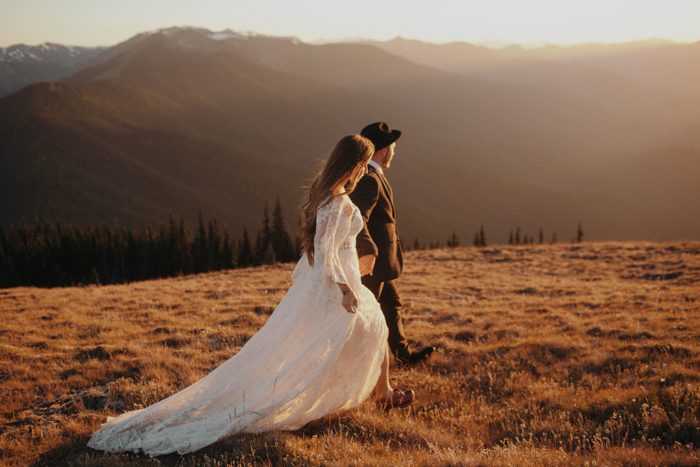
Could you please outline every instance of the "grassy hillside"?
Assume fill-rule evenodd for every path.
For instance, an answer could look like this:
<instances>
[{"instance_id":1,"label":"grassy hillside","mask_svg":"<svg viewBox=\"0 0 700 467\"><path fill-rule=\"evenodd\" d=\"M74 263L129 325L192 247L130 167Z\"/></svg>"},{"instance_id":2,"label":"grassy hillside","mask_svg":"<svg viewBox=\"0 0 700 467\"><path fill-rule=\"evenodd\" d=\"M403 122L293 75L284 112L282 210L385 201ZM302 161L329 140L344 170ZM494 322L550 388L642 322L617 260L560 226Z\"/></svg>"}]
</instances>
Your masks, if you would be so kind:
<instances>
[{"instance_id":1,"label":"grassy hillside","mask_svg":"<svg viewBox=\"0 0 700 467\"><path fill-rule=\"evenodd\" d=\"M233 463L479 465L570 465L596 461L597 465L697 465L700 461L700 320L700 243L587 243L575 245L503 246L416 251L406 254L406 270L399 283L405 305L408 336L440 346L431 362L412 369L393 369L394 384L415 388L418 402L410 409L383 414L369 400L359 409L313 422L297 432L234 436L191 455L151 458L128 454L108 455L85 448L85 442L106 416L154 403L199 379L236 352L265 321L290 284L291 264L237 270L113 286L42 289L24 287L0 290L0 464L71 465L228 465Z\"/></svg>"}]
</instances>

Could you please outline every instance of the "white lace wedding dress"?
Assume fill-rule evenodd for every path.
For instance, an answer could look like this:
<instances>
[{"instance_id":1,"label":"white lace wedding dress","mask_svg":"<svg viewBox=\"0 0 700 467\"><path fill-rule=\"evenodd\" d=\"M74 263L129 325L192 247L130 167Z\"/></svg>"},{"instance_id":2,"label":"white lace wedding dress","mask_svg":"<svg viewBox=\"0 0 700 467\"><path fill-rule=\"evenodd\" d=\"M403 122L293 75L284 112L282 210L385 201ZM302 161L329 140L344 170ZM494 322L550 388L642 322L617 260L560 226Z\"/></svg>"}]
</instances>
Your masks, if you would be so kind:
<instances>
[{"instance_id":1,"label":"white lace wedding dress","mask_svg":"<svg viewBox=\"0 0 700 467\"><path fill-rule=\"evenodd\" d=\"M310 266L304 253L293 271L291 286L265 324L237 353L206 376L175 394L146 408L130 411L108 419L88 440L89 447L110 452L141 451L151 456L176 452L183 454L195 451L218 440L238 432L252 433L273 430L293 430L330 413L357 407L369 396L378 379L388 333L383 314L372 293L361 284L355 239L363 224L362 216L347 195L341 194L319 208L316 227L314 265ZM336 282L347 283L358 299L357 313L348 313L341 304L342 294Z\"/></svg>"}]
</instances>

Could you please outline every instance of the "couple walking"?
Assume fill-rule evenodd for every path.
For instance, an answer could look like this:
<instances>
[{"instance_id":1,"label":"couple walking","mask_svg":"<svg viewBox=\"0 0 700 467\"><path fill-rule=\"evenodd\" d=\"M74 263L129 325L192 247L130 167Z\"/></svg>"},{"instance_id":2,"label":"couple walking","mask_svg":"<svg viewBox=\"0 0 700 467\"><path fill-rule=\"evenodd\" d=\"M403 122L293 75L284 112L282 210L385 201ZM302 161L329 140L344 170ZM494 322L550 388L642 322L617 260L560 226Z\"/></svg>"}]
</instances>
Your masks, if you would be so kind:
<instances>
[{"instance_id":1,"label":"couple walking","mask_svg":"<svg viewBox=\"0 0 700 467\"><path fill-rule=\"evenodd\" d=\"M274 430L293 430L330 413L358 407L374 390L377 406L382 409L400 408L411 404L415 398L412 389L393 389L389 376L390 351L401 364L410 365L427 358L435 348L430 346L414 351L410 350L402 327L399 294L394 281L402 270L402 251L397 231L393 194L382 171L391 165L396 143L401 133L381 121L364 127L360 135L345 136L338 142L308 190L302 209L301 242L304 253L292 273L292 284L264 326L232 357L201 379L177 393L144 409L133 410L108 419L90 438L87 446L108 452L141 451L152 456L176 452L183 454L195 451L229 435L241 432L253 433Z\"/></svg>"}]
</instances>

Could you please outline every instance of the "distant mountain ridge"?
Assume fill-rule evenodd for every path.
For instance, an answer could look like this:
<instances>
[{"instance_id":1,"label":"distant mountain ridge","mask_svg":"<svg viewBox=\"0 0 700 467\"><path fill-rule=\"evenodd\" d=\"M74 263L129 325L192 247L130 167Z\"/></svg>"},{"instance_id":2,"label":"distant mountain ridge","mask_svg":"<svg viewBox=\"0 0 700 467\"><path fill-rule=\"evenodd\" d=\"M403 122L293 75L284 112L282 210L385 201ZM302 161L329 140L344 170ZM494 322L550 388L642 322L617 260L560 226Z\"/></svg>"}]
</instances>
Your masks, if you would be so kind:
<instances>
[{"instance_id":1,"label":"distant mountain ridge","mask_svg":"<svg viewBox=\"0 0 700 467\"><path fill-rule=\"evenodd\" d=\"M562 241L572 236L577 222L582 220L588 239L651 239L698 238L700 222L696 217L700 194L694 175L700 174L699 112L692 99L669 93L649 93L649 86L635 86L617 74L595 70L591 80L574 80L567 64L561 77L547 70L548 82L535 73L529 82L469 75L426 65L371 44L305 44L299 40L194 28L170 28L138 35L99 54L87 65L62 81L37 84L0 99L0 195L6 201L0 209L0 224L41 216L65 218L77 222L109 220L138 224L161 222L171 210L194 222L198 209L232 226L257 228L263 203L281 195L289 225L294 225L302 187L319 160L341 136L381 118L404 131L389 176L399 201L398 216L404 242L443 240L454 230L466 241L482 223L490 241L503 241L514 226L532 235L542 225L548 238L554 231Z\"/></svg>"},{"instance_id":2,"label":"distant mountain ridge","mask_svg":"<svg viewBox=\"0 0 700 467\"><path fill-rule=\"evenodd\" d=\"M565 47L552 45L529 49L525 49L517 45L496 49L464 43L435 44L414 40L396 38L389 41L370 41L364 42L417 63L491 82L507 83L529 86L551 86L576 94L585 93L586 97L595 97L595 92L608 82L612 86L610 95L597 96L600 102L609 102L614 105L615 94L623 94L630 91L648 94L664 94L677 100L661 107L675 112L700 105L700 43L680 44L657 40L641 41L619 44L586 44ZM629 96L628 100L645 100L639 96ZM593 92L585 92L584 86L588 86Z\"/></svg>"},{"instance_id":3,"label":"distant mountain ridge","mask_svg":"<svg viewBox=\"0 0 700 467\"><path fill-rule=\"evenodd\" d=\"M36 46L31 46L23 44L18 44L7 47L0 47L0 96L7 95L36 82L63 79L86 65L107 48L101 47L86 47L68 46L52 43L44 43Z\"/></svg>"}]
</instances>

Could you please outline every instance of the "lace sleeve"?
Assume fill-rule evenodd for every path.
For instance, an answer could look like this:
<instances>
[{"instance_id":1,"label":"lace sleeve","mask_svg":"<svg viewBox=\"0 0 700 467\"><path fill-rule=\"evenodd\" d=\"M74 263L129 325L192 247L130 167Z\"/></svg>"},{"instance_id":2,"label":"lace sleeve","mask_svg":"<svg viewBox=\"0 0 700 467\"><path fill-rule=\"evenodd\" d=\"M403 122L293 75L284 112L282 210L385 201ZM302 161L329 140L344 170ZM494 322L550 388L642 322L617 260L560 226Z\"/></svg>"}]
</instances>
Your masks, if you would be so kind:
<instances>
[{"instance_id":1,"label":"lace sleeve","mask_svg":"<svg viewBox=\"0 0 700 467\"><path fill-rule=\"evenodd\" d=\"M316 225L315 246L316 258L321 262L318 266L323 268L324 275L337 283L349 284L341 266L338 255L338 251L342 240L342 231L344 218L343 213L343 204L341 199L333 199L327 204L320 208L317 215Z\"/></svg>"}]
</instances>

